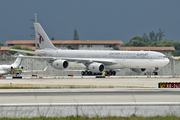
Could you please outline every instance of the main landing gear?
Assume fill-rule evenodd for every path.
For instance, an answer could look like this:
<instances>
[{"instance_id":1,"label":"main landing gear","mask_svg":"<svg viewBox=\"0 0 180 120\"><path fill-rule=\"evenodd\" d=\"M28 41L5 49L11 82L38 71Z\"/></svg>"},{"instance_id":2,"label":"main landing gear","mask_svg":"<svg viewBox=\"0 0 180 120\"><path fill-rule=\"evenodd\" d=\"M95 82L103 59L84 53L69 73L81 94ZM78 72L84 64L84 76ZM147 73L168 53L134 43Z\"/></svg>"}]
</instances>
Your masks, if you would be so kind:
<instances>
[{"instance_id":1,"label":"main landing gear","mask_svg":"<svg viewBox=\"0 0 180 120\"><path fill-rule=\"evenodd\" d=\"M89 76L96 75L94 76L99 75L106 75L104 76L110 75L114 75L115 76L116 75L116 71L106 71L103 73L94 73L90 71L85 70L87 71L82 71L81 74L82 76L86 75Z\"/></svg>"},{"instance_id":2,"label":"main landing gear","mask_svg":"<svg viewBox=\"0 0 180 120\"><path fill-rule=\"evenodd\" d=\"M94 75L102 75L102 73L93 73L90 71L86 71L88 70L84 71L81 71L81 74L82 76L87 75L89 76Z\"/></svg>"},{"instance_id":3,"label":"main landing gear","mask_svg":"<svg viewBox=\"0 0 180 120\"><path fill-rule=\"evenodd\" d=\"M116 75L116 71L107 71L106 70L105 75L114 75L115 76Z\"/></svg>"}]
</instances>

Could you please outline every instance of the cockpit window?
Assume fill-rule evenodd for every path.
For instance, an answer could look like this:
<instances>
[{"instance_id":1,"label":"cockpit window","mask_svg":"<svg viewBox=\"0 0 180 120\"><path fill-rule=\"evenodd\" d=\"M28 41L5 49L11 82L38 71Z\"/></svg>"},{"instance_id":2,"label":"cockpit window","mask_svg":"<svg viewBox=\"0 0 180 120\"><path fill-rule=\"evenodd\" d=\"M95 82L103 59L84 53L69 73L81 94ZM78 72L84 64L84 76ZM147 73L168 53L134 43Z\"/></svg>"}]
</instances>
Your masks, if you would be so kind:
<instances>
[{"instance_id":1,"label":"cockpit window","mask_svg":"<svg viewBox=\"0 0 180 120\"><path fill-rule=\"evenodd\" d=\"M160 56L157 58L167 58L167 56Z\"/></svg>"}]
</instances>

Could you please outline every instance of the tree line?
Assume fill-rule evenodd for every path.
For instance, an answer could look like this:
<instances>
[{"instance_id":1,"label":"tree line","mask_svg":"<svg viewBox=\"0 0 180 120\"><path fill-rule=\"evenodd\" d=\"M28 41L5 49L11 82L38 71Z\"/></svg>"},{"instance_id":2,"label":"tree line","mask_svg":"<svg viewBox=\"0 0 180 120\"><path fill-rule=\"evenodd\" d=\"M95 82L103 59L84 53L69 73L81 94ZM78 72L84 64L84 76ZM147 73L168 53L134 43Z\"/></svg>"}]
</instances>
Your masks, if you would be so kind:
<instances>
[{"instance_id":1,"label":"tree line","mask_svg":"<svg viewBox=\"0 0 180 120\"><path fill-rule=\"evenodd\" d=\"M180 43L179 41L175 41L168 39L163 39L163 38L165 35L165 30L162 30L160 27L158 32L154 32L154 31L149 32L149 34L148 36L145 32L141 37L139 36L133 36L129 41L129 42L122 44L121 47L173 47L176 49L172 52L173 56L180 56ZM74 29L74 40L79 40L79 36L77 31L78 30ZM30 50L32 50L26 47L25 48L21 48L21 46L14 46L11 48L17 49ZM68 49L75 49L72 45L68 45L70 46L67 46ZM7 50L11 54L15 54L15 52ZM118 47L114 47L115 51L116 50L120 49ZM0 42L0 46L3 46L2 42L1 44ZM28 54L31 55L33 54ZM52 39L54 39L53 37Z\"/></svg>"},{"instance_id":2,"label":"tree line","mask_svg":"<svg viewBox=\"0 0 180 120\"><path fill-rule=\"evenodd\" d=\"M160 31L155 33L154 31L153 31L149 33L149 34L148 36L145 32L143 35L144 36L139 37L141 36L133 36L129 41L129 42L122 44L121 47L173 47L176 49L172 52L173 56L180 56L180 43L179 41L175 41L168 39L164 39L162 38L166 35L164 33L165 31L161 29L158 30Z\"/></svg>"}]
</instances>

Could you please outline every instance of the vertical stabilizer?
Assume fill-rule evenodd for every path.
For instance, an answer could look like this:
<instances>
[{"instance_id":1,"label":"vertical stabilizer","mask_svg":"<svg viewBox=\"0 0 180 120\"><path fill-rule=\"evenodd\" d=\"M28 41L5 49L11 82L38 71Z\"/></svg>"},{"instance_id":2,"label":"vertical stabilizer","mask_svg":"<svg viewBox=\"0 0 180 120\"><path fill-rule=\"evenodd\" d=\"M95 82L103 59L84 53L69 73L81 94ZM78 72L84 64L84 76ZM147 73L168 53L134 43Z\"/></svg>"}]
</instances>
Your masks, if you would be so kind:
<instances>
[{"instance_id":1,"label":"vertical stabilizer","mask_svg":"<svg viewBox=\"0 0 180 120\"><path fill-rule=\"evenodd\" d=\"M34 25L36 33L37 38L35 39L39 40L39 45L41 49L49 48L52 49L57 49L52 43L47 35L39 23L34 23Z\"/></svg>"},{"instance_id":2,"label":"vertical stabilizer","mask_svg":"<svg viewBox=\"0 0 180 120\"><path fill-rule=\"evenodd\" d=\"M13 64L11 64L12 67L17 68L22 64L22 62L23 58L21 58L17 57L17 58ZM22 56L24 55L20 55L18 56Z\"/></svg>"}]
</instances>

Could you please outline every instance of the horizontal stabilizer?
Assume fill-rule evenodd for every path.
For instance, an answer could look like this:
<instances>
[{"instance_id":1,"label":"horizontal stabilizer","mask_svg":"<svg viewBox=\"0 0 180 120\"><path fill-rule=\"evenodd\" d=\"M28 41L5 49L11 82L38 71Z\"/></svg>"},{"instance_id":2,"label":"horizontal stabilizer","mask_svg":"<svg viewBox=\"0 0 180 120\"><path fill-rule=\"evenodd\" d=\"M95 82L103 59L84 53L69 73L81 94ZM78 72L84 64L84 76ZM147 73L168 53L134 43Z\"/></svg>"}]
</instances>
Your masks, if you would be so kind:
<instances>
[{"instance_id":1,"label":"horizontal stabilizer","mask_svg":"<svg viewBox=\"0 0 180 120\"><path fill-rule=\"evenodd\" d=\"M27 53L34 54L38 54L42 55L46 53L42 52L38 52L25 50L13 49L9 49L9 50L18 52Z\"/></svg>"}]
</instances>

